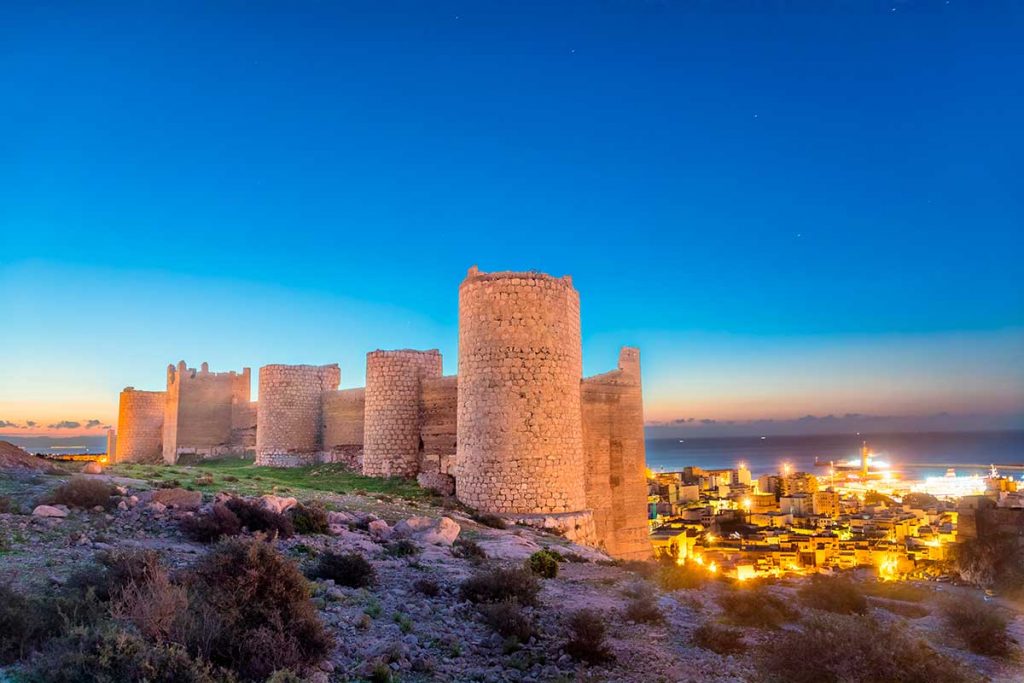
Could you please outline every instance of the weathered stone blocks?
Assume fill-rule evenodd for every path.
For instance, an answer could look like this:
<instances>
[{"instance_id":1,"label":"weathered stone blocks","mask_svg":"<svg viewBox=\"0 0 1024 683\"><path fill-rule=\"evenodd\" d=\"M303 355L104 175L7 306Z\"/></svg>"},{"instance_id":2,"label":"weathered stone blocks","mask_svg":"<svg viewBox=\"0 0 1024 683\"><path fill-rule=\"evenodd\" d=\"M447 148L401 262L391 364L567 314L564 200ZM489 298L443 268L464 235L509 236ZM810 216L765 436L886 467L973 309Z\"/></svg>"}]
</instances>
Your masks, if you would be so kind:
<instances>
[{"instance_id":1,"label":"weathered stone blocks","mask_svg":"<svg viewBox=\"0 0 1024 683\"><path fill-rule=\"evenodd\" d=\"M336 390L340 381L340 368L335 364L321 366L301 365L269 365L261 367L259 373L259 391L256 445L256 464L272 466L292 466L315 463L321 458L323 447L323 397L325 392Z\"/></svg>"}]
</instances>

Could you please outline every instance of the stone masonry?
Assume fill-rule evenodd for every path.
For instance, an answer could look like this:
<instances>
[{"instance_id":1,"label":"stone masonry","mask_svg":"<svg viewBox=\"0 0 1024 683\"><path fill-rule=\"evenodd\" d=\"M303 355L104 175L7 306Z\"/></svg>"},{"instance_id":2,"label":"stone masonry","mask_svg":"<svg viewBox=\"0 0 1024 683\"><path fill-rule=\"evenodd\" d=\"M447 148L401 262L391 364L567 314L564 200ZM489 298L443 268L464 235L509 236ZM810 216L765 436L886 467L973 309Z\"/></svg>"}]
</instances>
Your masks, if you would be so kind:
<instances>
[{"instance_id":1,"label":"stone masonry","mask_svg":"<svg viewBox=\"0 0 1024 683\"><path fill-rule=\"evenodd\" d=\"M320 366L302 365L268 365L260 368L256 447L256 463L260 465L291 466L316 463L322 459L323 447L323 396L326 391L336 390L340 381L340 370L337 364Z\"/></svg>"},{"instance_id":2,"label":"stone masonry","mask_svg":"<svg viewBox=\"0 0 1024 683\"><path fill-rule=\"evenodd\" d=\"M415 477L421 485L452 495L475 509L560 533L574 541L600 546L617 558L644 559L651 555L646 516L647 495L639 350L623 347L616 370L583 379L579 296L570 279L533 272L481 272L473 266L460 287L458 376L442 376L442 359L438 350L377 350L367 354L365 388L339 390L339 366L268 365L259 369L259 402L249 401L249 371L211 374L204 363L198 373L181 365L168 368L168 392L140 392L128 387L121 395L117 459L157 461L170 449L177 458L188 447L204 455L217 455L226 443L238 452L255 447L256 464L287 467L325 462L340 463L369 475Z\"/></svg>"},{"instance_id":3,"label":"stone masonry","mask_svg":"<svg viewBox=\"0 0 1024 683\"><path fill-rule=\"evenodd\" d=\"M139 462L154 463L161 461L163 450L162 445L165 401L166 391L141 391L127 386L120 394L119 406L118 429L114 462Z\"/></svg>"},{"instance_id":4,"label":"stone masonry","mask_svg":"<svg viewBox=\"0 0 1024 683\"><path fill-rule=\"evenodd\" d=\"M586 513L580 384L582 373L579 297L569 277L557 278L539 273L482 273L473 267L459 289L459 347L457 451L456 475L458 500L485 512L516 515L521 522L528 516L571 515L573 529L563 530L581 540L594 539L593 522Z\"/></svg>"},{"instance_id":5,"label":"stone masonry","mask_svg":"<svg viewBox=\"0 0 1024 683\"><path fill-rule=\"evenodd\" d=\"M404 350L387 351L379 350L367 353L366 374L365 430L364 436L363 473L372 476L394 476L415 477L419 470L419 461L423 446L421 435L420 402L422 379L441 376L442 360L439 350L428 351Z\"/></svg>"}]
</instances>

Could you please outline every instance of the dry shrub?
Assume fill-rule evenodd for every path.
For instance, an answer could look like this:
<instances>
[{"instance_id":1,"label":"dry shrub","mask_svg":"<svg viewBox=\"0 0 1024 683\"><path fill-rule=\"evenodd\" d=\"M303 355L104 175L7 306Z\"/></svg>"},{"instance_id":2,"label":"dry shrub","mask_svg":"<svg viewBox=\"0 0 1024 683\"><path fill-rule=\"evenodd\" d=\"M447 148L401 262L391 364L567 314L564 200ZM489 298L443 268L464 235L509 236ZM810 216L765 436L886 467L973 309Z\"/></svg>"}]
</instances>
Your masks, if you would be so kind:
<instances>
[{"instance_id":1,"label":"dry shrub","mask_svg":"<svg viewBox=\"0 0 1024 683\"><path fill-rule=\"evenodd\" d=\"M324 508L318 505L297 505L289 511L295 532L301 535L329 534L329 525L327 512Z\"/></svg>"},{"instance_id":2,"label":"dry shrub","mask_svg":"<svg viewBox=\"0 0 1024 683\"><path fill-rule=\"evenodd\" d=\"M606 627L602 614L596 610L590 609L582 609L570 614L566 626L569 636L564 649L570 656L578 660L593 663L609 661L614 657L606 641Z\"/></svg>"},{"instance_id":3,"label":"dry shrub","mask_svg":"<svg viewBox=\"0 0 1024 683\"><path fill-rule=\"evenodd\" d=\"M50 625L43 619L38 602L27 597L7 586L0 585L0 666L12 663L24 657L42 645L48 637Z\"/></svg>"},{"instance_id":4,"label":"dry shrub","mask_svg":"<svg viewBox=\"0 0 1024 683\"><path fill-rule=\"evenodd\" d=\"M860 585L861 591L871 596L892 600L917 603L926 600L930 595L929 591L905 582L886 581L886 582L865 583Z\"/></svg>"},{"instance_id":5,"label":"dry shrub","mask_svg":"<svg viewBox=\"0 0 1024 683\"><path fill-rule=\"evenodd\" d=\"M704 622L693 632L693 642L697 646L714 652L721 655L737 654L746 650L746 644L739 629L719 625L712 622Z\"/></svg>"},{"instance_id":6,"label":"dry shrub","mask_svg":"<svg viewBox=\"0 0 1024 683\"><path fill-rule=\"evenodd\" d=\"M709 579L708 573L704 568L692 563L688 563L681 565L674 563L666 563L661 565L658 578L663 589L669 591L698 588L704 585Z\"/></svg>"},{"instance_id":7,"label":"dry shrub","mask_svg":"<svg viewBox=\"0 0 1024 683\"><path fill-rule=\"evenodd\" d=\"M515 568L501 568L480 570L461 584L460 591L462 598L474 603L496 603L515 600L522 605L535 606L541 586L535 575L527 568L517 567Z\"/></svg>"},{"instance_id":8,"label":"dry shrub","mask_svg":"<svg viewBox=\"0 0 1024 683\"><path fill-rule=\"evenodd\" d=\"M214 543L225 537L237 535L241 533L242 524L236 514L223 504L217 502L210 511L183 518L180 523L183 532L192 539L203 543Z\"/></svg>"},{"instance_id":9,"label":"dry shrub","mask_svg":"<svg viewBox=\"0 0 1024 683\"><path fill-rule=\"evenodd\" d=\"M290 538L294 533L294 528L291 519L285 515L274 512L263 507L260 503L239 498L232 498L225 503L226 507L235 514L243 526L251 532L264 532L285 539Z\"/></svg>"},{"instance_id":10,"label":"dry shrub","mask_svg":"<svg viewBox=\"0 0 1024 683\"><path fill-rule=\"evenodd\" d=\"M758 667L766 680L775 683L877 683L881 681L900 683L963 683L979 681L980 677L932 649L923 641L913 636L900 624L882 625L869 617L817 614L804 621L802 630L786 630L758 650Z\"/></svg>"},{"instance_id":11,"label":"dry shrub","mask_svg":"<svg viewBox=\"0 0 1024 683\"><path fill-rule=\"evenodd\" d=\"M81 476L77 476L55 488L45 499L46 503L55 505L60 504L85 509L91 509L98 506L110 510L114 505L112 497L115 491L106 481Z\"/></svg>"},{"instance_id":12,"label":"dry shrub","mask_svg":"<svg viewBox=\"0 0 1024 683\"><path fill-rule=\"evenodd\" d=\"M132 580L122 587L111 602L110 610L112 617L132 624L144 637L157 642L165 641L178 631L182 614L189 608L189 601L186 588L172 583L166 571L161 568L151 573L145 580Z\"/></svg>"},{"instance_id":13,"label":"dry shrub","mask_svg":"<svg viewBox=\"0 0 1024 683\"><path fill-rule=\"evenodd\" d=\"M481 525L496 529L503 530L508 528L508 522L503 518L497 515L484 513L485 514L476 514L471 516L472 519Z\"/></svg>"},{"instance_id":14,"label":"dry shrub","mask_svg":"<svg viewBox=\"0 0 1024 683\"><path fill-rule=\"evenodd\" d=\"M531 554L527 561L528 568L535 574L541 577L550 579L557 577L559 569L558 562L560 556L553 552L548 550L542 549Z\"/></svg>"},{"instance_id":15,"label":"dry shrub","mask_svg":"<svg viewBox=\"0 0 1024 683\"><path fill-rule=\"evenodd\" d=\"M342 553L326 552L319 558L317 563L310 572L310 577L316 579L330 579L337 585L356 588L372 586L376 581L376 572L372 564L361 555L357 553Z\"/></svg>"},{"instance_id":16,"label":"dry shrub","mask_svg":"<svg viewBox=\"0 0 1024 683\"><path fill-rule=\"evenodd\" d=\"M868 604L866 597L851 580L841 577L830 577L819 575L815 575L798 590L798 595L803 604L809 607L839 614L863 614L867 612Z\"/></svg>"},{"instance_id":17,"label":"dry shrub","mask_svg":"<svg viewBox=\"0 0 1024 683\"><path fill-rule=\"evenodd\" d=\"M412 539L399 539L388 543L385 549L385 554L390 557L410 557L419 554L421 550Z\"/></svg>"},{"instance_id":18,"label":"dry shrub","mask_svg":"<svg viewBox=\"0 0 1024 683\"><path fill-rule=\"evenodd\" d=\"M441 587L437 582L431 579L422 578L416 580L412 586L420 593L429 597L437 597L441 592Z\"/></svg>"},{"instance_id":19,"label":"dry shrub","mask_svg":"<svg viewBox=\"0 0 1024 683\"><path fill-rule=\"evenodd\" d=\"M56 641L33 664L26 673L24 679L27 683L63 683L141 681L152 683L225 683L233 680L229 673L218 670L208 663L192 659L183 646L171 644L153 644L138 636L110 627L78 630L68 637Z\"/></svg>"},{"instance_id":20,"label":"dry shrub","mask_svg":"<svg viewBox=\"0 0 1024 683\"><path fill-rule=\"evenodd\" d=\"M0 514L18 514L20 511L20 507L16 504L14 500L7 496L0 496Z\"/></svg>"},{"instance_id":21,"label":"dry shrub","mask_svg":"<svg viewBox=\"0 0 1024 683\"><path fill-rule=\"evenodd\" d=\"M1008 621L1000 609L973 596L960 595L946 599L941 606L942 615L947 628L960 638L972 653L993 656L1005 656L1011 652L1011 641L1007 631Z\"/></svg>"},{"instance_id":22,"label":"dry shrub","mask_svg":"<svg viewBox=\"0 0 1024 683\"><path fill-rule=\"evenodd\" d=\"M750 589L739 589L720 595L717 600L729 622L739 626L775 629L785 623L796 619L798 615L795 610L788 605L786 601L761 587Z\"/></svg>"},{"instance_id":23,"label":"dry shrub","mask_svg":"<svg viewBox=\"0 0 1024 683\"><path fill-rule=\"evenodd\" d=\"M534 633L534 626L532 621L517 602L513 601L502 602L478 605L478 609L484 622L502 636L508 638L513 638L520 643L526 643Z\"/></svg>"},{"instance_id":24,"label":"dry shrub","mask_svg":"<svg viewBox=\"0 0 1024 683\"><path fill-rule=\"evenodd\" d=\"M459 538L452 544L451 552L453 556L469 560L473 562L480 562L487 559L486 551L476 542L472 540Z\"/></svg>"},{"instance_id":25,"label":"dry shrub","mask_svg":"<svg viewBox=\"0 0 1024 683\"><path fill-rule=\"evenodd\" d=\"M871 605L888 611L897 615L912 619L922 618L929 615L931 612L928 608L921 605L897 600L890 600L878 598L870 598Z\"/></svg>"},{"instance_id":26,"label":"dry shrub","mask_svg":"<svg viewBox=\"0 0 1024 683\"><path fill-rule=\"evenodd\" d=\"M638 580L630 583L625 586L622 592L630 599L624 611L624 617L628 620L638 623L659 624L664 623L665 617L657 603L657 594L653 587L647 582Z\"/></svg>"},{"instance_id":27,"label":"dry shrub","mask_svg":"<svg viewBox=\"0 0 1024 683\"><path fill-rule=\"evenodd\" d=\"M332 643L309 597L308 584L294 563L282 556L266 543L244 539L230 539L220 544L198 562L188 576L191 607L202 618L192 620L190 625L202 627L187 633L190 648L217 665L233 669L244 680L261 681L280 669L301 670L322 661L332 648Z\"/></svg>"}]
</instances>

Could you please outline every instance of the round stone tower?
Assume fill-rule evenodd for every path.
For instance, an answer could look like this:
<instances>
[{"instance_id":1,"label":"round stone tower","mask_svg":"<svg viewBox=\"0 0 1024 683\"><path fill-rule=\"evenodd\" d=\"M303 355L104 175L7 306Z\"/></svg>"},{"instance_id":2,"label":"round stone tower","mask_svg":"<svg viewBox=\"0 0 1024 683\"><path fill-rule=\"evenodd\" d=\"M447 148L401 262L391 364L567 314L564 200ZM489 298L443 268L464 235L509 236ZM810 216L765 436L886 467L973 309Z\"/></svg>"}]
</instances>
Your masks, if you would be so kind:
<instances>
[{"instance_id":1,"label":"round stone tower","mask_svg":"<svg viewBox=\"0 0 1024 683\"><path fill-rule=\"evenodd\" d=\"M478 510L515 517L530 524L528 517L540 517L544 526L552 526L552 516L563 517L557 525L566 535L581 542L593 541L593 521L586 507L580 392L582 372L579 297L569 276L559 278L536 272L507 272L483 273L473 266L459 288L458 414L457 419L457 497Z\"/></svg>"},{"instance_id":2,"label":"round stone tower","mask_svg":"<svg viewBox=\"0 0 1024 683\"><path fill-rule=\"evenodd\" d=\"M316 462L323 451L323 392L336 390L340 382L340 368L335 364L322 366L300 365L269 365L260 367L256 443L256 464L272 466L298 466Z\"/></svg>"},{"instance_id":3,"label":"round stone tower","mask_svg":"<svg viewBox=\"0 0 1024 683\"><path fill-rule=\"evenodd\" d=\"M367 354L365 404L363 474L371 476L394 476L415 477L419 471L419 460L422 449L420 407L421 382L424 378L440 377L442 372L442 358L440 352L435 349L427 351L408 350L374 351Z\"/></svg>"},{"instance_id":4,"label":"round stone tower","mask_svg":"<svg viewBox=\"0 0 1024 683\"><path fill-rule=\"evenodd\" d=\"M111 458L112 462L138 462L155 463L161 461L163 453L162 442L166 392L141 391L128 387L121 392L119 400L118 435L115 452Z\"/></svg>"}]
</instances>

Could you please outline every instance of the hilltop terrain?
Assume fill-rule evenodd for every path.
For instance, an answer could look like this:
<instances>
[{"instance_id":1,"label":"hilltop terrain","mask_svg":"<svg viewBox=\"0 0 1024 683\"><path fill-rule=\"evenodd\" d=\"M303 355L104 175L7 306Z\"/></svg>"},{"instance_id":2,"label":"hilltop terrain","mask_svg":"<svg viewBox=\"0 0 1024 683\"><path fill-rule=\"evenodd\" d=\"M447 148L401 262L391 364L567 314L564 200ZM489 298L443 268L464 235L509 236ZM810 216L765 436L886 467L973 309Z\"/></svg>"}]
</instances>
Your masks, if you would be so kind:
<instances>
[{"instance_id":1,"label":"hilltop terrain","mask_svg":"<svg viewBox=\"0 0 1024 683\"><path fill-rule=\"evenodd\" d=\"M29 604L41 615L61 599L65 621L34 630L14 608L0 607L0 680L84 680L59 674L116 666L121 678L146 670L151 680L265 680L275 670L273 681L645 681L878 680L879 671L900 672L905 681L1020 680L1015 643L987 654L971 653L962 636L946 629L942 593L927 587L835 584L807 593L807 582L735 587L705 573L669 564L615 562L603 554L531 528L504 525L402 480L361 477L335 465L288 469L259 468L240 460L221 460L190 467L121 464L95 476L49 475L14 467L0 472L0 587L6 605ZM181 617L216 603L215 638ZM257 663L242 664L237 650L258 642L267 642ZM1018 611L1009 616L1009 637L1024 641L1024 621ZM82 653L104 648L109 655L100 663ZM271 593L270 607L241 619ZM210 591L220 584L234 586L229 597ZM294 596L279 588L290 581L298 588ZM846 595L845 601L822 600L821 595Z\"/></svg>"}]
</instances>

